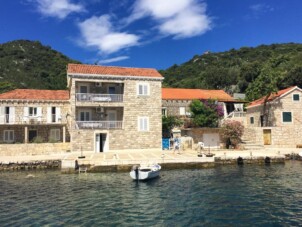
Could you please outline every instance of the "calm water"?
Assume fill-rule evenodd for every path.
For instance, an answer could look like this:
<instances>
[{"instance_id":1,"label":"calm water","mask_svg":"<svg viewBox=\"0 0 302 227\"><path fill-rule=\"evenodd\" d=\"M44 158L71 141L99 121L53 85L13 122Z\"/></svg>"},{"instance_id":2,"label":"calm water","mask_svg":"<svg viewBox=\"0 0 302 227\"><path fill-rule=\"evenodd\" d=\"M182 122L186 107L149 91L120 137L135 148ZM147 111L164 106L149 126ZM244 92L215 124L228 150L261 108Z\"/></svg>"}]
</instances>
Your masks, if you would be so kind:
<instances>
[{"instance_id":1,"label":"calm water","mask_svg":"<svg viewBox=\"0 0 302 227\"><path fill-rule=\"evenodd\" d=\"M152 181L141 183L133 182L127 173L64 175L57 172L11 172L0 173L0 226L155 226L297 226L302 225L302 162L289 162L283 165L259 166L255 165L235 166L224 166L213 169L162 171L161 177ZM30 173L37 177L29 179L25 177Z\"/></svg>"}]
</instances>

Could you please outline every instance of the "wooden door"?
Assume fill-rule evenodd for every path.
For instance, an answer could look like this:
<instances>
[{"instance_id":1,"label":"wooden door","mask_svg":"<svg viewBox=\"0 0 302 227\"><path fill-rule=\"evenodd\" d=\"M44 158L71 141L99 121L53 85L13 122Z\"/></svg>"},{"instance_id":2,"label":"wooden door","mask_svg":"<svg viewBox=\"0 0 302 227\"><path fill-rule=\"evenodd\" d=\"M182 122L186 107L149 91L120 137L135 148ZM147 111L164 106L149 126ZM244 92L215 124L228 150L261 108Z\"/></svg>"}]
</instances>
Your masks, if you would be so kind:
<instances>
[{"instance_id":1,"label":"wooden door","mask_svg":"<svg viewBox=\"0 0 302 227\"><path fill-rule=\"evenodd\" d=\"M271 129L264 129L263 131L263 135L264 145L271 145Z\"/></svg>"}]
</instances>

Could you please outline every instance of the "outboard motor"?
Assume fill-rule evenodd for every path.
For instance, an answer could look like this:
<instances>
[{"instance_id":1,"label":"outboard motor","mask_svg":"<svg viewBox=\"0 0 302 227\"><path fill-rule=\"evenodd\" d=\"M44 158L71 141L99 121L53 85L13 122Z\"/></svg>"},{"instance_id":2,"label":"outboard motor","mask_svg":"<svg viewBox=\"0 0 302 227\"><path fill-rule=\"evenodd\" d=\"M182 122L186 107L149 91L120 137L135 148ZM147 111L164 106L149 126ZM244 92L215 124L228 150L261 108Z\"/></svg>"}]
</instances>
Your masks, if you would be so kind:
<instances>
[{"instance_id":1,"label":"outboard motor","mask_svg":"<svg viewBox=\"0 0 302 227\"><path fill-rule=\"evenodd\" d=\"M139 180L139 167L140 166L136 165L132 167L134 168L133 169L135 173L135 176L136 180Z\"/></svg>"}]
</instances>

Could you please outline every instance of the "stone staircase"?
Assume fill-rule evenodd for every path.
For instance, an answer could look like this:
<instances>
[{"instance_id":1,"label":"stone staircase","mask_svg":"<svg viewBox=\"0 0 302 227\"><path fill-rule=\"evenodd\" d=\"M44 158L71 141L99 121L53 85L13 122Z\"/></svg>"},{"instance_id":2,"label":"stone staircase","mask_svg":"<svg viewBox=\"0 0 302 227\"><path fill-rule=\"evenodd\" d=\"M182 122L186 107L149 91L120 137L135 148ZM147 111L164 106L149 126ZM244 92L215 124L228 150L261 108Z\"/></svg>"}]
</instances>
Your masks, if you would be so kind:
<instances>
[{"instance_id":1,"label":"stone staircase","mask_svg":"<svg viewBox=\"0 0 302 227\"><path fill-rule=\"evenodd\" d=\"M264 149L264 145L260 144L258 144L250 140L244 139L243 139L241 143L241 146L245 148L243 149L250 150L259 150Z\"/></svg>"},{"instance_id":2,"label":"stone staircase","mask_svg":"<svg viewBox=\"0 0 302 227\"><path fill-rule=\"evenodd\" d=\"M264 149L264 145L258 142L254 142L257 141L255 134L255 132L251 129L245 129L244 134L242 138L242 141L241 146L245 148L243 149L253 150L257 150Z\"/></svg>"}]
</instances>

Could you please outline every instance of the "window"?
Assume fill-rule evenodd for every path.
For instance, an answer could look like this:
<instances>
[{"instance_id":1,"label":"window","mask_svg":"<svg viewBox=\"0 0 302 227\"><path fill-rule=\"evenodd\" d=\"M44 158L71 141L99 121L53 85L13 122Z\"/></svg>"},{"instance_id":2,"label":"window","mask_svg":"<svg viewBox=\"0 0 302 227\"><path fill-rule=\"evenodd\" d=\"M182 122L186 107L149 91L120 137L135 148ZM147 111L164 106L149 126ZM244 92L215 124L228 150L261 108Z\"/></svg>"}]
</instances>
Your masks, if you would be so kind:
<instances>
[{"instance_id":1,"label":"window","mask_svg":"<svg viewBox=\"0 0 302 227\"><path fill-rule=\"evenodd\" d=\"M149 118L147 117L139 117L138 120L138 125L139 127L138 126L139 131L149 131Z\"/></svg>"},{"instance_id":2,"label":"window","mask_svg":"<svg viewBox=\"0 0 302 227\"><path fill-rule=\"evenodd\" d=\"M80 86L80 93L88 93L88 86Z\"/></svg>"},{"instance_id":3,"label":"window","mask_svg":"<svg viewBox=\"0 0 302 227\"><path fill-rule=\"evenodd\" d=\"M4 142L14 142L14 130L4 130L3 139Z\"/></svg>"},{"instance_id":4,"label":"window","mask_svg":"<svg viewBox=\"0 0 302 227\"><path fill-rule=\"evenodd\" d=\"M50 135L49 139L52 140L56 141L60 141L60 129L51 129L50 131Z\"/></svg>"},{"instance_id":5,"label":"window","mask_svg":"<svg viewBox=\"0 0 302 227\"><path fill-rule=\"evenodd\" d=\"M300 94L293 94L293 101L300 101Z\"/></svg>"},{"instance_id":6,"label":"window","mask_svg":"<svg viewBox=\"0 0 302 227\"><path fill-rule=\"evenodd\" d=\"M182 115L186 115L185 108L186 107L179 107L179 114Z\"/></svg>"},{"instance_id":7,"label":"window","mask_svg":"<svg viewBox=\"0 0 302 227\"><path fill-rule=\"evenodd\" d=\"M84 111L82 112L80 112L80 121L90 121L90 112Z\"/></svg>"},{"instance_id":8,"label":"window","mask_svg":"<svg viewBox=\"0 0 302 227\"><path fill-rule=\"evenodd\" d=\"M140 95L149 95L149 84L147 83L139 83L138 85L138 89L137 94Z\"/></svg>"},{"instance_id":9,"label":"window","mask_svg":"<svg viewBox=\"0 0 302 227\"><path fill-rule=\"evenodd\" d=\"M162 108L162 116L167 116L167 108Z\"/></svg>"},{"instance_id":10,"label":"window","mask_svg":"<svg viewBox=\"0 0 302 227\"><path fill-rule=\"evenodd\" d=\"M282 122L287 123L292 122L292 113L290 112L282 112Z\"/></svg>"},{"instance_id":11,"label":"window","mask_svg":"<svg viewBox=\"0 0 302 227\"><path fill-rule=\"evenodd\" d=\"M30 107L28 108L29 114L29 116L37 116L37 107Z\"/></svg>"},{"instance_id":12,"label":"window","mask_svg":"<svg viewBox=\"0 0 302 227\"><path fill-rule=\"evenodd\" d=\"M254 117L250 117L250 124L254 124Z\"/></svg>"}]
</instances>

